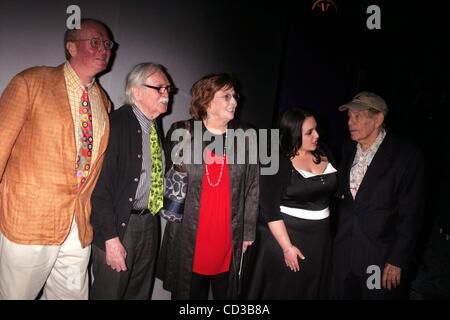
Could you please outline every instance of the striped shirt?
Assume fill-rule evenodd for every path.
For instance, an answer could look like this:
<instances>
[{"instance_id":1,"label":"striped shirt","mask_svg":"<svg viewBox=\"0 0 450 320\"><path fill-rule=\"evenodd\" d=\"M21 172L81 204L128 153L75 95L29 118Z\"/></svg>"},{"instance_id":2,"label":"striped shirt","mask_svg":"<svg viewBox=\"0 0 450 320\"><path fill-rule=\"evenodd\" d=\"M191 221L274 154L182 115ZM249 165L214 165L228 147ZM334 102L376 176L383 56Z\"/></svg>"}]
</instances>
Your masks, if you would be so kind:
<instances>
[{"instance_id":1,"label":"striped shirt","mask_svg":"<svg viewBox=\"0 0 450 320\"><path fill-rule=\"evenodd\" d=\"M148 200L150 191L151 177L151 170L152 166L151 162L150 141L150 136L151 130L152 120L148 119L140 109L136 106L132 104L132 109L139 123L141 128L142 140L142 164L140 176L138 186L136 191L135 200L133 204L133 209L137 210L146 209L148 208ZM164 154L162 151L162 156L163 172L165 172L164 158ZM159 141L161 147L161 141Z\"/></svg>"}]
</instances>

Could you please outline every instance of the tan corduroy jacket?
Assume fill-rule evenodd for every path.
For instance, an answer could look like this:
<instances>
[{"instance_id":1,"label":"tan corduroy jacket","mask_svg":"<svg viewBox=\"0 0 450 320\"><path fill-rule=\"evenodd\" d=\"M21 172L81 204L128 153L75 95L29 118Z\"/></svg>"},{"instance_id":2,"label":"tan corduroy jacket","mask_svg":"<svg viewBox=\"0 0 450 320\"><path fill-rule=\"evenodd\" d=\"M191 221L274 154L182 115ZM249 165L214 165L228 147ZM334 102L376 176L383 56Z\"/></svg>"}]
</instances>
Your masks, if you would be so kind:
<instances>
[{"instance_id":1,"label":"tan corduroy jacket","mask_svg":"<svg viewBox=\"0 0 450 320\"><path fill-rule=\"evenodd\" d=\"M91 202L90 197L100 173L109 136L109 126L108 115L111 105L105 93L95 84L101 93L105 123L105 130L99 148L97 159L93 164L88 179L80 190L78 186L75 170L77 152L72 117L64 78L63 65L56 67L34 67L21 72L12 79L0 98L0 231L12 242L24 244L59 245L66 239L70 229L73 215L75 216L79 232L79 238L83 247L91 244L93 233L90 221Z\"/></svg>"}]
</instances>

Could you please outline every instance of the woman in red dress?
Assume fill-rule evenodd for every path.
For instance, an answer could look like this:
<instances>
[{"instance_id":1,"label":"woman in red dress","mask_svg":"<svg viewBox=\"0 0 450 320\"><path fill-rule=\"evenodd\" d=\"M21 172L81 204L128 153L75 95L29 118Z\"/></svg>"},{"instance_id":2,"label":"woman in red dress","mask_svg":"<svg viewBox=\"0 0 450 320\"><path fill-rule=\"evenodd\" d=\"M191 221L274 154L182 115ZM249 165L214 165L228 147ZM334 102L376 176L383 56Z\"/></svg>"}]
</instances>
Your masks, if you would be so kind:
<instances>
[{"instance_id":1,"label":"woman in red dress","mask_svg":"<svg viewBox=\"0 0 450 320\"><path fill-rule=\"evenodd\" d=\"M167 222L163 240L157 276L163 281L163 287L172 292L172 299L185 299L206 300L211 287L214 299L232 299L237 297L242 254L254 240L258 210L259 186L259 168L255 157L256 151L256 135L246 135L246 131L251 129L233 119L238 102L235 79L226 74L218 74L204 77L195 83L191 89L192 99L190 111L192 119L175 123L171 126L166 138L168 168L171 168L171 155L177 154L178 141L173 134L177 129L188 130L188 148L191 154L182 164L188 176L188 184L182 222ZM245 139L243 149L236 140ZM243 134L235 134L237 129Z\"/></svg>"}]
</instances>

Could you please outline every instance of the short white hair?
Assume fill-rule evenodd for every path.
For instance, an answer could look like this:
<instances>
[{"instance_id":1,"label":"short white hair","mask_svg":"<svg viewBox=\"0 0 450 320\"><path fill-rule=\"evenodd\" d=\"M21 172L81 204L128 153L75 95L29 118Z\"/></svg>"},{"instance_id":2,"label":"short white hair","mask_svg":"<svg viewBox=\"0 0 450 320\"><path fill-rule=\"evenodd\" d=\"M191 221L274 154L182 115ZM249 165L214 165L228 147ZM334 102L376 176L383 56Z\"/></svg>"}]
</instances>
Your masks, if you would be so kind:
<instances>
[{"instance_id":1,"label":"short white hair","mask_svg":"<svg viewBox=\"0 0 450 320\"><path fill-rule=\"evenodd\" d=\"M146 62L144 63L140 63L134 66L128 74L126 78L125 89L125 104L130 104L130 105L135 103L134 98L132 92L132 87L136 87L144 84L146 79L152 75L159 71L165 75L164 68L162 65L150 62Z\"/></svg>"}]
</instances>

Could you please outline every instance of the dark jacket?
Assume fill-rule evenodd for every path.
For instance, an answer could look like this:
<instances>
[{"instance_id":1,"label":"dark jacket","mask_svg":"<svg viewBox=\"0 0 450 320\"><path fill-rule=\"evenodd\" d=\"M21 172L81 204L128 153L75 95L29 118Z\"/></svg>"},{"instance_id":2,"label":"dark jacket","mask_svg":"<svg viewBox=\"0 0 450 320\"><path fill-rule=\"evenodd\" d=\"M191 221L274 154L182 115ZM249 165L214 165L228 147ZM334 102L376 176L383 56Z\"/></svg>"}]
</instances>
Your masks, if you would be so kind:
<instances>
[{"instance_id":1,"label":"dark jacket","mask_svg":"<svg viewBox=\"0 0 450 320\"><path fill-rule=\"evenodd\" d=\"M94 238L93 243L100 248L105 249L105 241L118 236L122 240L130 217L130 213L134 201L142 167L142 136L141 127L130 105L125 105L112 113L110 120L111 131L110 136L109 143L100 177L91 197L92 205L91 221L94 231ZM157 129L160 140L163 135L160 129L160 125L157 125Z\"/></svg>"},{"instance_id":2,"label":"dark jacket","mask_svg":"<svg viewBox=\"0 0 450 320\"><path fill-rule=\"evenodd\" d=\"M173 222L167 222L164 234L160 257L158 263L157 277L163 281L163 287L173 293L172 298L181 299L188 299L189 295L198 222L200 199L204 168L203 164L184 164L188 175L188 188L185 203L184 215L181 223ZM245 164L228 164L230 175L231 199L232 257L229 275L228 297L233 298L237 297L238 283L238 273L242 250L242 244L244 240L254 240L258 210L259 186L259 164L248 164L247 160ZM170 141L171 133L178 128L185 128L187 122L179 122L173 124L166 137L166 159L170 159L170 154L174 143ZM236 121L231 121L228 126L229 129L246 128ZM189 119L189 125L191 133L191 142L194 138L193 131L194 121ZM246 159L249 154L248 144L245 148ZM191 143L192 157L194 157L194 147ZM236 156L236 147L233 151L233 156Z\"/></svg>"},{"instance_id":3,"label":"dark jacket","mask_svg":"<svg viewBox=\"0 0 450 320\"><path fill-rule=\"evenodd\" d=\"M334 268L333 275L346 274L351 270L355 275L366 275L367 267L371 265L378 265L382 271L386 262L399 267L403 270L407 268L412 256L424 206L425 185L424 174L424 163L422 155L419 149L387 133L372 161L362 181L355 199L351 195L349 184L350 171L356 151L356 142L344 145L339 174L339 193L343 199L340 204L337 234L334 243Z\"/></svg>"}]
</instances>

